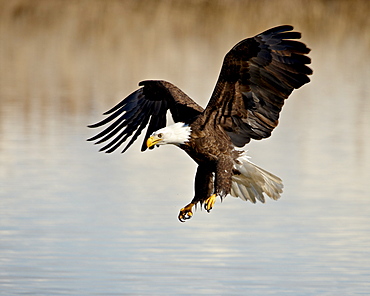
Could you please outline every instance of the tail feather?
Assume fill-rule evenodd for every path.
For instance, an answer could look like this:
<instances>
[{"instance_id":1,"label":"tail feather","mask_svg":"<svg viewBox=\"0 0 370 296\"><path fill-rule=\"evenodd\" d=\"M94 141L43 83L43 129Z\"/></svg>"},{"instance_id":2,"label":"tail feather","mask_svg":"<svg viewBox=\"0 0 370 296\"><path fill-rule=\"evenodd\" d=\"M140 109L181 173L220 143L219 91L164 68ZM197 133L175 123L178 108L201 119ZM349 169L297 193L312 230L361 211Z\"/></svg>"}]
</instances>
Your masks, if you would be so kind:
<instances>
[{"instance_id":1,"label":"tail feather","mask_svg":"<svg viewBox=\"0 0 370 296\"><path fill-rule=\"evenodd\" d=\"M239 197L244 200L248 200L252 202L252 203L256 203L256 199L263 203L265 202L264 193L271 198L275 200L279 199L282 192L283 184L280 178L250 162L246 154L244 152L237 160L234 164L234 168L241 173L237 175L233 175L232 180L232 186L230 194L235 197Z\"/></svg>"}]
</instances>

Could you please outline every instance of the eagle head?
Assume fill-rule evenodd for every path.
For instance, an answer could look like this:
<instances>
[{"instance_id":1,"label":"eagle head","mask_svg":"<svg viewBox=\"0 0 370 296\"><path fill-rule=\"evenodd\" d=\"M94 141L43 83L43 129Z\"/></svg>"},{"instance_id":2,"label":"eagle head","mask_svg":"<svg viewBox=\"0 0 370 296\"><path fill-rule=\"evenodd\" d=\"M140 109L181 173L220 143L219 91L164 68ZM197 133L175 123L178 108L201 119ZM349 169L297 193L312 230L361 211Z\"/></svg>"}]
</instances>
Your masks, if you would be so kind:
<instances>
[{"instance_id":1,"label":"eagle head","mask_svg":"<svg viewBox=\"0 0 370 296\"><path fill-rule=\"evenodd\" d=\"M191 132L191 128L186 124L182 122L178 122L176 123L160 129L154 132L148 139L146 143L148 148L149 148L155 145L160 145L171 144L178 145L183 144L188 141L189 141Z\"/></svg>"}]
</instances>

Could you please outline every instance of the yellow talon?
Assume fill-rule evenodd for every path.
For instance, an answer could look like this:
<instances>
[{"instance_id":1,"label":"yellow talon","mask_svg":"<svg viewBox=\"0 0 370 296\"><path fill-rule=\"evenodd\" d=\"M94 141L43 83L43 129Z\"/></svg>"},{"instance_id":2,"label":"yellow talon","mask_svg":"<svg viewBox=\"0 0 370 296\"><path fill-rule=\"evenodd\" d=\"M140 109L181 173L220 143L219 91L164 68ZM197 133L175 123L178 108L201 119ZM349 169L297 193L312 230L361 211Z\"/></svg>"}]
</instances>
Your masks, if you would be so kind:
<instances>
[{"instance_id":1,"label":"yellow talon","mask_svg":"<svg viewBox=\"0 0 370 296\"><path fill-rule=\"evenodd\" d=\"M194 203L190 203L180 210L178 217L178 220L179 218L180 222L184 222L192 217L193 215L192 209L195 204Z\"/></svg>"},{"instance_id":2,"label":"yellow talon","mask_svg":"<svg viewBox=\"0 0 370 296\"><path fill-rule=\"evenodd\" d=\"M207 210L207 212L211 212L210 211L213 207L216 201L216 199L217 195L215 194L212 195L208 198L205 200L204 205L205 210Z\"/></svg>"}]
</instances>

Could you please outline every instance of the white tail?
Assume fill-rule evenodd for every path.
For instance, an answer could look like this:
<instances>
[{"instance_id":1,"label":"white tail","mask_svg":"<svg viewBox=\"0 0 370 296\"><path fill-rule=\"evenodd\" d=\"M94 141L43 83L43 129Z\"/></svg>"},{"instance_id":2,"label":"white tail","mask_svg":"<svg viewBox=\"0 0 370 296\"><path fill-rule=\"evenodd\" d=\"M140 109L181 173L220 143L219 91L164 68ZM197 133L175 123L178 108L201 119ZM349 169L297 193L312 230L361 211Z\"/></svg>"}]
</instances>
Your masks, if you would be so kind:
<instances>
[{"instance_id":1,"label":"white tail","mask_svg":"<svg viewBox=\"0 0 370 296\"><path fill-rule=\"evenodd\" d=\"M279 199L282 192L283 185L282 180L278 177L272 174L261 168L249 161L248 157L244 151L234 164L234 168L242 174L232 176L232 186L230 194L235 197L239 197L244 200L249 200L254 203L256 202L256 198L263 203L265 202L264 193L271 198L275 200Z\"/></svg>"}]
</instances>

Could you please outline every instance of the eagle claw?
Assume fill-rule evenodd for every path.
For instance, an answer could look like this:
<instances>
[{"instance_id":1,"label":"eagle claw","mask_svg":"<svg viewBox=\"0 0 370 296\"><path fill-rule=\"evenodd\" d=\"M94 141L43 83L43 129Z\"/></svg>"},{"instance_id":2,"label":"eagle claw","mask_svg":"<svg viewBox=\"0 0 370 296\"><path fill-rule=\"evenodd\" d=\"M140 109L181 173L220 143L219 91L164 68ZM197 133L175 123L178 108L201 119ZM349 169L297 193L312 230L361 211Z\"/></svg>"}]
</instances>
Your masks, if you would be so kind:
<instances>
[{"instance_id":1,"label":"eagle claw","mask_svg":"<svg viewBox=\"0 0 370 296\"><path fill-rule=\"evenodd\" d=\"M180 222L184 222L189 219L192 218L193 215L192 208L194 205L195 204L191 203L189 204L180 210L178 217L178 218Z\"/></svg>"},{"instance_id":2,"label":"eagle claw","mask_svg":"<svg viewBox=\"0 0 370 296\"><path fill-rule=\"evenodd\" d=\"M209 213L212 209L216 201L216 199L217 195L215 194L212 195L208 198L205 200L204 205L205 210Z\"/></svg>"}]
</instances>

